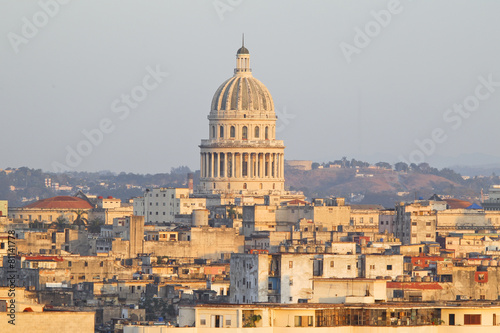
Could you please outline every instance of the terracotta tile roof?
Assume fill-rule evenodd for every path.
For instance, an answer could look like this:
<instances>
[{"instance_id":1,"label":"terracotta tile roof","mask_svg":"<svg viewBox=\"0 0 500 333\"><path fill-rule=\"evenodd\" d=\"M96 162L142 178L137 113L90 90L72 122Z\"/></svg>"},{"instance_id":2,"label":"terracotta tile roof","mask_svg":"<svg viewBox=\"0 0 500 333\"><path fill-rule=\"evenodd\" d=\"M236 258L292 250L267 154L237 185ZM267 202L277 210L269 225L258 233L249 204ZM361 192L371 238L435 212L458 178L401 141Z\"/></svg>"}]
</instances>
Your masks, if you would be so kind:
<instances>
[{"instance_id":1,"label":"terracotta tile roof","mask_svg":"<svg viewBox=\"0 0 500 333\"><path fill-rule=\"evenodd\" d=\"M33 203L24 206L24 208L52 209L81 209L85 210L95 208L84 200L76 197L68 196L57 196L51 198L43 199Z\"/></svg>"},{"instance_id":2,"label":"terracotta tile roof","mask_svg":"<svg viewBox=\"0 0 500 333\"><path fill-rule=\"evenodd\" d=\"M438 290L443 289L441 285L440 286L438 282L387 282L387 288L400 289L407 289L426 290Z\"/></svg>"},{"instance_id":3,"label":"terracotta tile roof","mask_svg":"<svg viewBox=\"0 0 500 333\"><path fill-rule=\"evenodd\" d=\"M64 259L60 257L54 256L27 256L26 255L25 260L32 261L57 261L62 262Z\"/></svg>"},{"instance_id":4,"label":"terracotta tile roof","mask_svg":"<svg viewBox=\"0 0 500 333\"><path fill-rule=\"evenodd\" d=\"M473 204L467 201L456 199L445 199L444 201L447 203L450 209L455 209L466 208L472 205Z\"/></svg>"}]
</instances>

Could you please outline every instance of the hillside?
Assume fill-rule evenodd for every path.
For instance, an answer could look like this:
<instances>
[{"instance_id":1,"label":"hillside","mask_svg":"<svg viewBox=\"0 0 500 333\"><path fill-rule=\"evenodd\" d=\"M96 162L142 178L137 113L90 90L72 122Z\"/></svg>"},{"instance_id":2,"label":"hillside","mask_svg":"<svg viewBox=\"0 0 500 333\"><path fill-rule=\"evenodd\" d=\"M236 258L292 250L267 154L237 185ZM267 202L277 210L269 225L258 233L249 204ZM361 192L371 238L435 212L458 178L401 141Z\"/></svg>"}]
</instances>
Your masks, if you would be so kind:
<instances>
[{"instance_id":1,"label":"hillside","mask_svg":"<svg viewBox=\"0 0 500 333\"><path fill-rule=\"evenodd\" d=\"M412 172L401 172L385 169L363 168L328 168L303 171L287 167L285 171L286 186L292 190L302 190L308 198L317 197L339 196L346 197L348 201L366 203L379 203L387 207L393 207L395 202L412 199L420 196L425 198L429 197L434 193L475 201L479 200L480 189L474 190L479 186L471 186L471 182L461 181L453 181L442 176Z\"/></svg>"}]
</instances>

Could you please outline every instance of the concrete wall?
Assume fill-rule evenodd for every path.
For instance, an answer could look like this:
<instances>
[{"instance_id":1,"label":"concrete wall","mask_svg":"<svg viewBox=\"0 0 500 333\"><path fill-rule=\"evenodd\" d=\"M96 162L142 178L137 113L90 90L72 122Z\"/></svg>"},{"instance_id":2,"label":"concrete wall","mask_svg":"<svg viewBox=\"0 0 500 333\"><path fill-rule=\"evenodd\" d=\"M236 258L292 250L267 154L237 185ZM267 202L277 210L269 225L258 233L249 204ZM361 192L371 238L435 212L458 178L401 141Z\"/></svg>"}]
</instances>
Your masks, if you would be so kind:
<instances>
[{"instance_id":1,"label":"concrete wall","mask_svg":"<svg viewBox=\"0 0 500 333\"><path fill-rule=\"evenodd\" d=\"M49 333L58 332L71 332L94 333L94 322L95 312L21 312L15 314L15 326L8 323L9 318L6 313L0 314L0 332L18 333L34 332L41 333L45 332Z\"/></svg>"},{"instance_id":2,"label":"concrete wall","mask_svg":"<svg viewBox=\"0 0 500 333\"><path fill-rule=\"evenodd\" d=\"M302 333L306 332L325 333L416 333L473 333L478 329L474 325L462 326L402 326L398 327L356 326L328 327L311 328L295 327L270 327L248 328L244 331L255 333ZM244 332L240 329L234 328L200 328L196 327L178 328L171 328L156 326L124 326L124 333L237 333ZM481 333L498 333L498 326L481 326Z\"/></svg>"}]
</instances>

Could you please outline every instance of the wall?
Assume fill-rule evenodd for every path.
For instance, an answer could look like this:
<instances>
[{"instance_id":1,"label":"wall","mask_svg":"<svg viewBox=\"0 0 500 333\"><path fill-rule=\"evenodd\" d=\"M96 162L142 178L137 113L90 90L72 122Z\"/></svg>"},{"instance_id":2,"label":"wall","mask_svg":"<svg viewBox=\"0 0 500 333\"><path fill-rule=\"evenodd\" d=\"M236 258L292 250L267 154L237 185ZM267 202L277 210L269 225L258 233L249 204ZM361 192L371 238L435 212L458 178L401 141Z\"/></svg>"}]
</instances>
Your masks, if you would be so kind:
<instances>
[{"instance_id":1,"label":"wall","mask_svg":"<svg viewBox=\"0 0 500 333\"><path fill-rule=\"evenodd\" d=\"M18 333L34 332L41 333L45 332L49 333L58 332L65 332L94 333L94 322L95 312L21 312L16 314L16 318L15 325L9 325L7 314L0 314L0 332Z\"/></svg>"}]
</instances>

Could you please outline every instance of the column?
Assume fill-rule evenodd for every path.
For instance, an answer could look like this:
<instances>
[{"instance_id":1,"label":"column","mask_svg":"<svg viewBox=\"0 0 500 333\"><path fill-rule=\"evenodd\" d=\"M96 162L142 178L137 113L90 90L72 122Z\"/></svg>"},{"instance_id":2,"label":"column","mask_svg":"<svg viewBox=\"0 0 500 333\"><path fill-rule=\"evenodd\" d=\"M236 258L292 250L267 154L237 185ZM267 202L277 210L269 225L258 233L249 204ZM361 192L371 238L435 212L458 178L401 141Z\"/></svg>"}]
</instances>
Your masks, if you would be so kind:
<instances>
[{"instance_id":1,"label":"column","mask_svg":"<svg viewBox=\"0 0 500 333\"><path fill-rule=\"evenodd\" d=\"M239 153L239 170L238 177L241 178L243 177L243 153Z\"/></svg>"},{"instance_id":2,"label":"column","mask_svg":"<svg viewBox=\"0 0 500 333\"><path fill-rule=\"evenodd\" d=\"M210 177L213 178L214 176L214 153L210 153L209 155L210 163Z\"/></svg>"},{"instance_id":3,"label":"column","mask_svg":"<svg viewBox=\"0 0 500 333\"><path fill-rule=\"evenodd\" d=\"M284 153L282 155L282 175L283 179L285 178L285 174L284 167L285 162Z\"/></svg>"},{"instance_id":4,"label":"column","mask_svg":"<svg viewBox=\"0 0 500 333\"><path fill-rule=\"evenodd\" d=\"M231 177L234 178L235 176L235 153L231 153Z\"/></svg>"},{"instance_id":5,"label":"column","mask_svg":"<svg viewBox=\"0 0 500 333\"><path fill-rule=\"evenodd\" d=\"M276 153L276 168L277 172L276 174L276 178L280 178L280 154L278 153Z\"/></svg>"},{"instance_id":6,"label":"column","mask_svg":"<svg viewBox=\"0 0 500 333\"><path fill-rule=\"evenodd\" d=\"M225 168L225 164L224 153L219 153L219 177L224 177Z\"/></svg>"},{"instance_id":7,"label":"column","mask_svg":"<svg viewBox=\"0 0 500 333\"><path fill-rule=\"evenodd\" d=\"M200 177L203 177L203 153L200 152Z\"/></svg>"},{"instance_id":8,"label":"column","mask_svg":"<svg viewBox=\"0 0 500 333\"><path fill-rule=\"evenodd\" d=\"M219 155L218 153L214 153L214 176L216 179L219 175Z\"/></svg>"},{"instance_id":9,"label":"column","mask_svg":"<svg viewBox=\"0 0 500 333\"><path fill-rule=\"evenodd\" d=\"M271 154L269 153L266 154L267 168L266 167L267 171L267 178L270 178L271 176Z\"/></svg>"}]
</instances>

